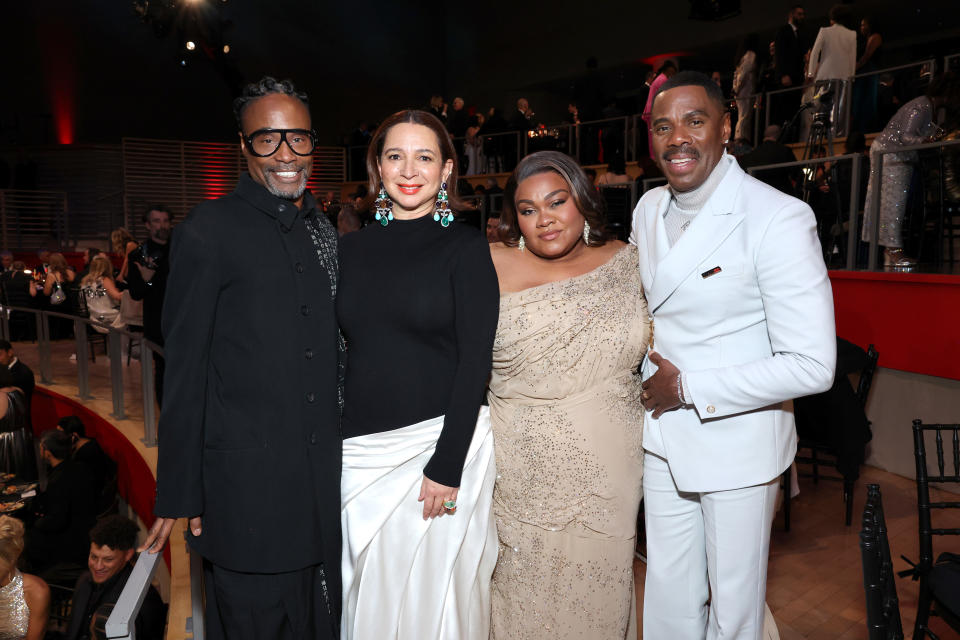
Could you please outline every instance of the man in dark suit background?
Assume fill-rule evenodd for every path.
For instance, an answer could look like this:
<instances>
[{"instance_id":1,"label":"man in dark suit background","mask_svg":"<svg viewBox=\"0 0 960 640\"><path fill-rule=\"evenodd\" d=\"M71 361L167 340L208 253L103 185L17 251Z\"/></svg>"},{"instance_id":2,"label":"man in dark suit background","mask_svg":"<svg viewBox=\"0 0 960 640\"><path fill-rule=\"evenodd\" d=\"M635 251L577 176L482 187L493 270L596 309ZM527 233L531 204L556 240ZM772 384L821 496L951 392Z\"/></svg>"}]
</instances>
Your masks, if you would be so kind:
<instances>
[{"instance_id":1,"label":"man in dark suit background","mask_svg":"<svg viewBox=\"0 0 960 640\"><path fill-rule=\"evenodd\" d=\"M775 38L775 78L779 89L802 86L804 77L804 56L810 45L802 29L802 25L805 19L805 8L800 4L796 4L790 10L787 23L780 27ZM771 95L772 122L781 124L791 117L792 113L801 104L801 91Z\"/></svg>"},{"instance_id":2,"label":"man in dark suit background","mask_svg":"<svg viewBox=\"0 0 960 640\"><path fill-rule=\"evenodd\" d=\"M338 369L341 355L334 304L337 280L337 234L306 187L316 142L306 97L289 82L266 77L248 86L234 104L247 171L232 194L199 204L174 231L163 319L166 358L165 399L159 425L156 520L142 548L160 552L177 518L189 518L189 545L204 557L207 638L232 640L336 638L340 604L340 479L342 442L339 433Z\"/></svg>"},{"instance_id":3,"label":"man in dark suit background","mask_svg":"<svg viewBox=\"0 0 960 640\"><path fill-rule=\"evenodd\" d=\"M43 462L48 466L46 489L37 496L34 509L36 518L26 533L25 557L32 573L42 574L48 569L59 563L81 564L87 554L87 533L96 521L96 493L94 476L86 465L72 459L72 442L69 434L56 430L48 430L40 436L40 451Z\"/></svg>"},{"instance_id":4,"label":"man in dark suit background","mask_svg":"<svg viewBox=\"0 0 960 640\"><path fill-rule=\"evenodd\" d=\"M35 386L35 375L28 366L18 359L10 342L6 340L0 340L0 366L5 367L8 375L4 375L1 379L6 381L1 386L16 386L23 392L26 406L28 421L30 416L32 397Z\"/></svg>"},{"instance_id":5,"label":"man in dark suit background","mask_svg":"<svg viewBox=\"0 0 960 640\"><path fill-rule=\"evenodd\" d=\"M107 617L119 598L132 571L132 560L138 532L137 524L120 515L111 515L99 521L90 532L90 547L87 562L88 570L81 575L75 586L71 604L71 616L65 640L88 640L92 639L91 628L94 617ZM165 625L165 607L156 589L150 585L134 623L136 638L143 640L161 640Z\"/></svg>"},{"instance_id":6,"label":"man in dark suit background","mask_svg":"<svg viewBox=\"0 0 960 640\"><path fill-rule=\"evenodd\" d=\"M782 129L777 125L770 124L764 131L763 141L752 151L739 158L739 165L745 170L751 167L774 164L793 162L797 160L792 150L786 145L779 141ZM789 195L795 195L796 190L792 178L799 183L801 176L798 168L780 168L760 171L754 174L756 178Z\"/></svg>"}]
</instances>

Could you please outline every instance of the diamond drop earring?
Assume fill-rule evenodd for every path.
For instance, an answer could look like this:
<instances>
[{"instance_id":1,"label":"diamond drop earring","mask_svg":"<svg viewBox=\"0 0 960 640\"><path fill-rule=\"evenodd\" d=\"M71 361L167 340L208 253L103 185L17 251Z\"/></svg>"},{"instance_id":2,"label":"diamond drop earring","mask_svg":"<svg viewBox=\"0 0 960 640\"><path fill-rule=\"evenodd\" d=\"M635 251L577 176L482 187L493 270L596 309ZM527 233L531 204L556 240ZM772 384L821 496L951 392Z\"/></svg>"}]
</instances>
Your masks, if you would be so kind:
<instances>
[{"instance_id":1,"label":"diamond drop earring","mask_svg":"<svg viewBox=\"0 0 960 640\"><path fill-rule=\"evenodd\" d=\"M525 249L525 239L523 235L521 233L518 244L518 248L522 253Z\"/></svg>"},{"instance_id":2,"label":"diamond drop earring","mask_svg":"<svg viewBox=\"0 0 960 640\"><path fill-rule=\"evenodd\" d=\"M387 194L382 184L375 203L375 218L383 226L387 226L394 218L392 211L393 202Z\"/></svg>"},{"instance_id":3,"label":"diamond drop earring","mask_svg":"<svg viewBox=\"0 0 960 640\"><path fill-rule=\"evenodd\" d=\"M583 232L582 234L585 245L589 246L590 242L589 241L590 227L589 222L585 220L584 225Z\"/></svg>"}]
</instances>

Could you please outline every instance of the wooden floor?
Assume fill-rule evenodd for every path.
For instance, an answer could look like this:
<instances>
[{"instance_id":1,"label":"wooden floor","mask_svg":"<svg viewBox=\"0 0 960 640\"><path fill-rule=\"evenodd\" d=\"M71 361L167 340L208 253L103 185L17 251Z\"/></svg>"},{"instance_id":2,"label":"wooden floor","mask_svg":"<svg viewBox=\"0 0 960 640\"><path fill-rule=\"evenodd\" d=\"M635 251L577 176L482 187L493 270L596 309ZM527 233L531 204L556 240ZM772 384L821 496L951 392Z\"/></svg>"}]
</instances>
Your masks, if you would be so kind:
<instances>
[{"instance_id":1,"label":"wooden floor","mask_svg":"<svg viewBox=\"0 0 960 640\"><path fill-rule=\"evenodd\" d=\"M853 524L847 528L844 523L841 482L821 477L819 484L801 474L806 470L801 464L800 493L792 503L791 532L784 531L782 512L777 514L773 531L768 575L767 602L773 614L783 640L809 639L868 639L859 544L860 517L863 509L866 483L878 483L881 489L891 552L896 572L909 567L901 555L916 561L918 557L918 537L915 481L871 467L864 467L856 488ZM911 638L917 605L918 583L906 578L896 578L905 636ZM960 551L960 542L954 537L934 537L934 555L946 550ZM960 527L960 513L934 514L934 526ZM943 640L960 637L937 618L931 618L931 627ZM637 560L635 567L638 590L638 601L642 601L644 565ZM940 498L941 492L931 488L931 500L954 500L955 496Z\"/></svg>"},{"instance_id":2,"label":"wooden floor","mask_svg":"<svg viewBox=\"0 0 960 640\"><path fill-rule=\"evenodd\" d=\"M899 556L904 555L915 561L918 556L915 482L870 466L864 467L854 496L854 523L848 528L844 524L840 481L822 478L816 486L801 465L800 494L792 503L792 527L790 532L784 532L782 513L777 514L772 537L766 601L774 614L782 640L806 638L817 640L867 638L864 597L858 536L866 483L880 483L894 569L899 570L909 567ZM64 385L76 384L76 363L69 358L75 347L70 340L53 344L52 353L53 378L62 393ZM124 370L125 408L130 420L142 420L139 361L133 360ZM918 582L897 578L897 586L905 635L910 638L916 614ZM100 352L95 364L91 363L91 388L99 407L110 400L109 359ZM16 347L22 360L38 372L36 345L20 342ZM934 526L960 527L960 513L934 513ZM960 539L934 538L934 555L945 550L960 551ZM638 613L642 615L644 564L638 560L635 564L638 593ZM960 638L934 617L930 625L941 638ZM941 492L932 488L932 500L938 500Z\"/></svg>"}]
</instances>

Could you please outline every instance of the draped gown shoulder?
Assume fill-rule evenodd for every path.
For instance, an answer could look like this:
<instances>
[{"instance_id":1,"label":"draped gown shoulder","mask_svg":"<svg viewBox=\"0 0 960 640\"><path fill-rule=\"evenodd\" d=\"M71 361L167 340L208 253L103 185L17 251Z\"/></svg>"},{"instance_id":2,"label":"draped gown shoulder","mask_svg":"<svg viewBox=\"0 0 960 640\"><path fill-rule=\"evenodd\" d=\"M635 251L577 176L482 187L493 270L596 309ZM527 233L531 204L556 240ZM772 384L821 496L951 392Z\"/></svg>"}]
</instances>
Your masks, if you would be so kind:
<instances>
[{"instance_id":1,"label":"draped gown shoulder","mask_svg":"<svg viewBox=\"0 0 960 640\"><path fill-rule=\"evenodd\" d=\"M639 276L637 247L625 246L599 268L576 277L501 296L500 315L494 347L489 399L498 474L494 494L494 510L499 538L499 554L492 585L492 638L636 638L633 563L638 508L641 497L643 408L640 399L640 379L634 374L651 338L651 327Z\"/></svg>"}]
</instances>

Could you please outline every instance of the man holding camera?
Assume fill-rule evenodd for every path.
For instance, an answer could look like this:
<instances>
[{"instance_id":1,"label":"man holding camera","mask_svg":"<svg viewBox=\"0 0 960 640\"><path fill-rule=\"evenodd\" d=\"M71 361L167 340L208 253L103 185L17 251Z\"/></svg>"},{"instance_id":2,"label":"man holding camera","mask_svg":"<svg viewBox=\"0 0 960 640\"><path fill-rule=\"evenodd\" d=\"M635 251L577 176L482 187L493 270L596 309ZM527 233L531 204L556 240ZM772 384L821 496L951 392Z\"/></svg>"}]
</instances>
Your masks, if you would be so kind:
<instances>
[{"instance_id":1,"label":"man holding camera","mask_svg":"<svg viewBox=\"0 0 960 640\"><path fill-rule=\"evenodd\" d=\"M164 298L169 270L169 241L171 233L171 213L162 205L153 205L147 209L143 217L149 239L129 254L131 266L128 271L127 279L131 298L143 301L143 331L146 339L160 346L164 344L161 328L161 318ZM163 377L165 361L161 356L154 354L154 387L157 404L162 406Z\"/></svg>"}]
</instances>

